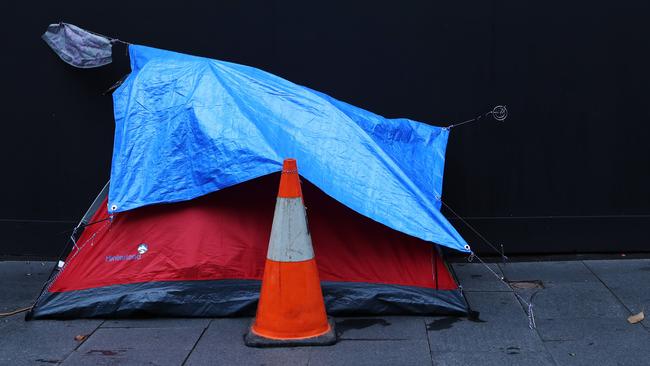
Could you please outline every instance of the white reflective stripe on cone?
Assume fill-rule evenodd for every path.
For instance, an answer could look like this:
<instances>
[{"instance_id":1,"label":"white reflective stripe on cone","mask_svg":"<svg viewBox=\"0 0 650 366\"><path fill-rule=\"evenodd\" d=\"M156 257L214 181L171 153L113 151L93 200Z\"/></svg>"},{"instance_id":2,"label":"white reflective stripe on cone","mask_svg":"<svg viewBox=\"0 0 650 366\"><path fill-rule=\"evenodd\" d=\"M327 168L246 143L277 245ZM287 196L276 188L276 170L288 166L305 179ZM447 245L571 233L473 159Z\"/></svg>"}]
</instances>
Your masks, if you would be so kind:
<instances>
[{"instance_id":1,"label":"white reflective stripe on cone","mask_svg":"<svg viewBox=\"0 0 650 366\"><path fill-rule=\"evenodd\" d=\"M281 262L298 262L313 259L314 255L310 235L307 226L307 222L303 202L301 197L293 198L282 198L277 198L267 256L269 260Z\"/></svg>"}]
</instances>

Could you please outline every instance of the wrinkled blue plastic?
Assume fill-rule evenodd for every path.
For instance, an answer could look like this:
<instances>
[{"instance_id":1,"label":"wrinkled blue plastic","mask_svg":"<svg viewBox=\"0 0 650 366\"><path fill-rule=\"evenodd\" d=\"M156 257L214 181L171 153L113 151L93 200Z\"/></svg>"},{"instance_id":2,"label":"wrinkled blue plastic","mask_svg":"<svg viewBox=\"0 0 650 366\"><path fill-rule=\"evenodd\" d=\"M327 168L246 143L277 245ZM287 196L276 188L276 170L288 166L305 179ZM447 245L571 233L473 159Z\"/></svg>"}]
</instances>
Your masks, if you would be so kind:
<instances>
[{"instance_id":1,"label":"wrinkled blue plastic","mask_svg":"<svg viewBox=\"0 0 650 366\"><path fill-rule=\"evenodd\" d=\"M130 44L132 73L113 94L116 126L109 198L109 212L120 212L151 204L184 201L280 170L284 158L296 158L300 174L331 196L355 211L399 231L461 251L469 251L464 240L439 211L448 130L405 119L387 119L252 67Z\"/></svg>"}]
</instances>

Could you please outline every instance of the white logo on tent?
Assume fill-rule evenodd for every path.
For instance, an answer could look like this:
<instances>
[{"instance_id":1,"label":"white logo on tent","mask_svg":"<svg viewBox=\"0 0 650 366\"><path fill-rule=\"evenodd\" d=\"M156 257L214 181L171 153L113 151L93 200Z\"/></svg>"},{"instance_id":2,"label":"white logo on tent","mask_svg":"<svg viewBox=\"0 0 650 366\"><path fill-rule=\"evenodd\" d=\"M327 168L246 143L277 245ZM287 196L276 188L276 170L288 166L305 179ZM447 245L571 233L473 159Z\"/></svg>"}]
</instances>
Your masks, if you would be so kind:
<instances>
[{"instance_id":1,"label":"white logo on tent","mask_svg":"<svg viewBox=\"0 0 650 366\"><path fill-rule=\"evenodd\" d=\"M148 247L146 243L141 243L138 247L137 249L138 253L142 255L148 251Z\"/></svg>"}]
</instances>

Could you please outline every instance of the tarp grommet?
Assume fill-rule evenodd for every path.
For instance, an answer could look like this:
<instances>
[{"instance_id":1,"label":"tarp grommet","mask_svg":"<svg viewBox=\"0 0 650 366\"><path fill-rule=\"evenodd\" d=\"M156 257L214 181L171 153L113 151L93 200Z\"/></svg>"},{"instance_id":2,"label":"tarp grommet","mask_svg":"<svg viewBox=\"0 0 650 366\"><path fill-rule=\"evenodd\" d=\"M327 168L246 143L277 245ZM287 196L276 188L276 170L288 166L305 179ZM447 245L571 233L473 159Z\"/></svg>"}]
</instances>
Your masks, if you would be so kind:
<instances>
[{"instance_id":1,"label":"tarp grommet","mask_svg":"<svg viewBox=\"0 0 650 366\"><path fill-rule=\"evenodd\" d=\"M115 204L114 204L110 206L110 211L114 211L117 210L118 206Z\"/></svg>"}]
</instances>

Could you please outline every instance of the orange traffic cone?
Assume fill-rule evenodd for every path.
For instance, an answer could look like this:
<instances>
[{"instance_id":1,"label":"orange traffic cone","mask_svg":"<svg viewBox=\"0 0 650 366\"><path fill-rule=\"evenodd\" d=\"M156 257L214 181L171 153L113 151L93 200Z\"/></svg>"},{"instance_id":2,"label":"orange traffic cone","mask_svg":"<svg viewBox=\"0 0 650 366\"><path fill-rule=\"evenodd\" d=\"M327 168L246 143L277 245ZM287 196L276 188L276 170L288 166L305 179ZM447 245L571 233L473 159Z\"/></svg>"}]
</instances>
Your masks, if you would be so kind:
<instances>
[{"instance_id":1,"label":"orange traffic cone","mask_svg":"<svg viewBox=\"0 0 650 366\"><path fill-rule=\"evenodd\" d=\"M256 317L245 339L246 345L256 347L332 345L336 340L333 323L327 318L317 268L306 218L296 160L287 158L283 163L283 167L275 210Z\"/></svg>"}]
</instances>

